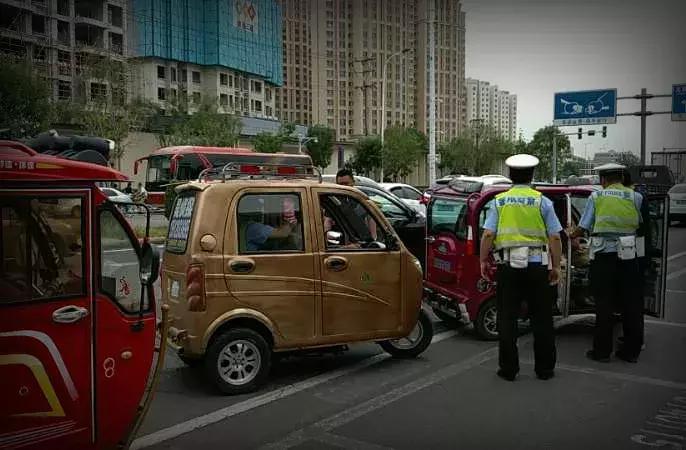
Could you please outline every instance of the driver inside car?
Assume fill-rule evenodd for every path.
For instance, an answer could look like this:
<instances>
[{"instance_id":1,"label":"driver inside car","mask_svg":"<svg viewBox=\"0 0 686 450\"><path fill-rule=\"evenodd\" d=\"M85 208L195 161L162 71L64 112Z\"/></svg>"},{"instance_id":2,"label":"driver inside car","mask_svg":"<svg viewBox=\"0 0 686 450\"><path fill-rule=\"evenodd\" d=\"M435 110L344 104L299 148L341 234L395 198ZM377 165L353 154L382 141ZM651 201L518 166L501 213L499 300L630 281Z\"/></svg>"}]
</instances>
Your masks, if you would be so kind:
<instances>
[{"instance_id":1,"label":"driver inside car","mask_svg":"<svg viewBox=\"0 0 686 450\"><path fill-rule=\"evenodd\" d=\"M249 252L253 252L271 249L277 249L286 250L289 248L281 248L284 241L292 236L297 226L297 221L293 220L295 217L290 217L286 220L281 220L282 223L277 227L275 227L265 224L264 203L264 199L258 197L254 195L249 195L241 200L239 206L239 212L240 224L242 233L245 237L245 250Z\"/></svg>"}]
</instances>

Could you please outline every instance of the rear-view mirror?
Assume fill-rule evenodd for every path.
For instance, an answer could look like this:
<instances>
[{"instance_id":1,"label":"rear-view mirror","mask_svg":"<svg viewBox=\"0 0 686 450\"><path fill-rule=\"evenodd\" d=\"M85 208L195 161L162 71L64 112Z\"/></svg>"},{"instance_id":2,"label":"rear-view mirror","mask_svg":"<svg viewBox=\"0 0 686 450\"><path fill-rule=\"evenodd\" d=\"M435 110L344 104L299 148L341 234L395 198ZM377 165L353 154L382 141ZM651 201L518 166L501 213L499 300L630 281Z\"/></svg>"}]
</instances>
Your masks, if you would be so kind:
<instances>
[{"instance_id":1,"label":"rear-view mirror","mask_svg":"<svg viewBox=\"0 0 686 450\"><path fill-rule=\"evenodd\" d=\"M151 246L149 242L144 242L141 249L140 268L140 280L143 285L150 286L156 281L159 275L160 256L159 255L158 250Z\"/></svg>"}]
</instances>

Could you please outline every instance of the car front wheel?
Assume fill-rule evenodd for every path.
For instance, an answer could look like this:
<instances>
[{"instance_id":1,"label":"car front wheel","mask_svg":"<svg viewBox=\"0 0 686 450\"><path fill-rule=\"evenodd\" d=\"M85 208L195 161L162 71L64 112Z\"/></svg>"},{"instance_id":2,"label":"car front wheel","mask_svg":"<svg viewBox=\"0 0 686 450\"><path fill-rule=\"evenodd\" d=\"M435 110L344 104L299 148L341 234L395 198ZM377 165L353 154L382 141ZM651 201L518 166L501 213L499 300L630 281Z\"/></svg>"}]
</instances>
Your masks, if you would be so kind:
<instances>
[{"instance_id":1,"label":"car front wheel","mask_svg":"<svg viewBox=\"0 0 686 450\"><path fill-rule=\"evenodd\" d=\"M492 341L498 339L497 318L497 307L495 298L491 298L482 304L474 324L477 335L482 339Z\"/></svg>"},{"instance_id":2,"label":"car front wheel","mask_svg":"<svg viewBox=\"0 0 686 450\"><path fill-rule=\"evenodd\" d=\"M215 384L219 390L226 394L231 395L243 394L257 390L266 381L271 365L271 349L262 335L252 329L242 328L236 328L225 332L215 339L208 349L205 359L205 366L208 376Z\"/></svg>"},{"instance_id":3,"label":"car front wheel","mask_svg":"<svg viewBox=\"0 0 686 450\"><path fill-rule=\"evenodd\" d=\"M379 343L383 350L396 358L414 358L427 349L431 343L433 336L433 326L431 321L427 314L422 310L419 315L417 323L408 336L402 338L384 341Z\"/></svg>"}]
</instances>

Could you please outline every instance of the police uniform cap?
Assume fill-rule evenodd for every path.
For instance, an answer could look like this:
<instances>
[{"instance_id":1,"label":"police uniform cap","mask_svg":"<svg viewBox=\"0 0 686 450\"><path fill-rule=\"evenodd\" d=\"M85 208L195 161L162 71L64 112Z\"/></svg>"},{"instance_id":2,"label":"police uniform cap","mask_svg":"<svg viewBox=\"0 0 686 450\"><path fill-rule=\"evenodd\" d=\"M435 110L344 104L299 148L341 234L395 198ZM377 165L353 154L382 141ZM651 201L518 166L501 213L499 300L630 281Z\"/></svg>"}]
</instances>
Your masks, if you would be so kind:
<instances>
[{"instance_id":1,"label":"police uniform cap","mask_svg":"<svg viewBox=\"0 0 686 450\"><path fill-rule=\"evenodd\" d=\"M506 159L505 164L509 167L513 169L528 169L536 167L540 162L538 158L532 155L528 154L517 154L510 157Z\"/></svg>"},{"instance_id":2,"label":"police uniform cap","mask_svg":"<svg viewBox=\"0 0 686 450\"><path fill-rule=\"evenodd\" d=\"M627 168L623 165L615 163L608 163L603 165L595 167L594 170L597 171L599 175L605 175L614 173L623 174L626 169Z\"/></svg>"}]
</instances>

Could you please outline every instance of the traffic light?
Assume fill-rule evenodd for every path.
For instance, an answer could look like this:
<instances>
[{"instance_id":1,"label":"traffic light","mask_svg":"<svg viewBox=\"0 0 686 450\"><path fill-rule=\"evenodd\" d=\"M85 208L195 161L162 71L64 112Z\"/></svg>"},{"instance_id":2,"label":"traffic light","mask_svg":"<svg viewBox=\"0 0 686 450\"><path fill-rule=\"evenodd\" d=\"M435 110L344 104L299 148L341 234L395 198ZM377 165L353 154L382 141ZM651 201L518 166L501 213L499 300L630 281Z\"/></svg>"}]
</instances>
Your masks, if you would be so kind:
<instances>
[{"instance_id":1,"label":"traffic light","mask_svg":"<svg viewBox=\"0 0 686 450\"><path fill-rule=\"evenodd\" d=\"M588 132L588 136L595 136L596 131L594 130L589 130Z\"/></svg>"},{"instance_id":2,"label":"traffic light","mask_svg":"<svg viewBox=\"0 0 686 450\"><path fill-rule=\"evenodd\" d=\"M583 129L582 128L578 128L578 139L581 140L582 138L583 133Z\"/></svg>"},{"instance_id":3,"label":"traffic light","mask_svg":"<svg viewBox=\"0 0 686 450\"><path fill-rule=\"evenodd\" d=\"M602 137L605 138L606 138L607 134L607 128L608 127L604 126L602 128Z\"/></svg>"}]
</instances>

